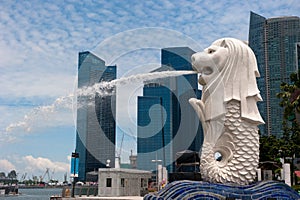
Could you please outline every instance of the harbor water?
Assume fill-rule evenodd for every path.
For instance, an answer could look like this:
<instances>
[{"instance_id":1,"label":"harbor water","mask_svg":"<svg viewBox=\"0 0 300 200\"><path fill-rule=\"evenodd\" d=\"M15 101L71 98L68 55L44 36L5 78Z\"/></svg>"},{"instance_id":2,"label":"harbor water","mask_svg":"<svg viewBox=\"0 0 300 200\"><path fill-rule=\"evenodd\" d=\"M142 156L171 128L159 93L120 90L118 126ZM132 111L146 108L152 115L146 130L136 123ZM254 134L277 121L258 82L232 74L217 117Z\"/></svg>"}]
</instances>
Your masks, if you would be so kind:
<instances>
[{"instance_id":1,"label":"harbor water","mask_svg":"<svg viewBox=\"0 0 300 200\"><path fill-rule=\"evenodd\" d=\"M52 195L61 195L62 191L62 188L43 188L41 189L19 189L19 195L13 196L0 196L0 200L49 200Z\"/></svg>"}]
</instances>

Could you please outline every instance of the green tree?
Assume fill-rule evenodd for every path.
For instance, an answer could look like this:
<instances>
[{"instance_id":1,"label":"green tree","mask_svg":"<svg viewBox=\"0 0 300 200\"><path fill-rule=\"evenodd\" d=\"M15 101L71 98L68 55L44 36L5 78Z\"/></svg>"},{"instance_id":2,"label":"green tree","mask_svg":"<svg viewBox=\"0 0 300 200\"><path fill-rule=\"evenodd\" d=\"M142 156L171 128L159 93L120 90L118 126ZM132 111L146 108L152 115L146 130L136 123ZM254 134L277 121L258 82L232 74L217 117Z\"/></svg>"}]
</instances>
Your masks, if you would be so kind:
<instances>
[{"instance_id":1,"label":"green tree","mask_svg":"<svg viewBox=\"0 0 300 200\"><path fill-rule=\"evenodd\" d=\"M5 172L0 172L0 178L5 178L6 177Z\"/></svg>"},{"instance_id":2,"label":"green tree","mask_svg":"<svg viewBox=\"0 0 300 200\"><path fill-rule=\"evenodd\" d=\"M273 135L270 136L261 136L260 139L260 162L268 161L279 162L279 156L280 158L279 152L280 154L281 140L277 138Z\"/></svg>"},{"instance_id":3,"label":"green tree","mask_svg":"<svg viewBox=\"0 0 300 200\"><path fill-rule=\"evenodd\" d=\"M15 179L17 178L17 174L15 170L12 170L12 171L8 173L8 178Z\"/></svg>"},{"instance_id":4,"label":"green tree","mask_svg":"<svg viewBox=\"0 0 300 200\"><path fill-rule=\"evenodd\" d=\"M300 79L299 75L300 71L297 73L292 73L290 76L291 84L283 82L280 87L281 92L277 94L277 97L281 99L280 106L284 108L283 121L283 131L282 142L281 140L282 145L281 149L284 157L291 157L295 156L299 157L300 145L300 125L299 127L300 121Z\"/></svg>"}]
</instances>

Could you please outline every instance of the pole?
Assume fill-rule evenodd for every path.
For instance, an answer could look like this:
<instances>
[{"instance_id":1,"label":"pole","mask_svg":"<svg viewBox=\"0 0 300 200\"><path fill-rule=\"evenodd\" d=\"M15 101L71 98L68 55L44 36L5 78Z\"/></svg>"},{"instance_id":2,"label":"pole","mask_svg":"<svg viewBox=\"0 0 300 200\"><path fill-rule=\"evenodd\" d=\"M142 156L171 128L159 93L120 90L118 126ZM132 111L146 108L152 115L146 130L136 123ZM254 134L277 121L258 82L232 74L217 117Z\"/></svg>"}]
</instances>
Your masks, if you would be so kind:
<instances>
[{"instance_id":1,"label":"pole","mask_svg":"<svg viewBox=\"0 0 300 200\"><path fill-rule=\"evenodd\" d=\"M158 162L162 162L162 160L158 160L157 157L157 152L156 155L156 159L151 161L156 163L156 185L159 190L158 183Z\"/></svg>"},{"instance_id":2,"label":"pole","mask_svg":"<svg viewBox=\"0 0 300 200\"><path fill-rule=\"evenodd\" d=\"M155 161L156 165L156 184L157 190L159 190L158 187L158 163L157 158L157 154L156 152L156 157Z\"/></svg>"},{"instance_id":3,"label":"pole","mask_svg":"<svg viewBox=\"0 0 300 200\"><path fill-rule=\"evenodd\" d=\"M165 163L166 158L165 160L165 140L164 125L164 121L163 108L164 108L163 106L162 97L160 97L161 114L161 124L162 128L161 130L162 136L162 140L163 156L163 166L167 165Z\"/></svg>"},{"instance_id":4,"label":"pole","mask_svg":"<svg viewBox=\"0 0 300 200\"><path fill-rule=\"evenodd\" d=\"M73 172L73 178L72 189L72 193L71 197L74 198L75 194L75 169L76 159L74 155L73 164L73 170L72 168ZM73 158L73 154L72 152L72 156Z\"/></svg>"},{"instance_id":5,"label":"pole","mask_svg":"<svg viewBox=\"0 0 300 200\"><path fill-rule=\"evenodd\" d=\"M156 161L156 183L157 191L159 191L158 180L158 164ZM157 159L156 158L156 160L157 160Z\"/></svg>"},{"instance_id":6,"label":"pole","mask_svg":"<svg viewBox=\"0 0 300 200\"><path fill-rule=\"evenodd\" d=\"M79 158L79 154L75 152L72 152L73 164L73 169L71 169L73 173L73 177L72 192L71 197L74 198L75 196L75 185L76 179L75 181L76 175L76 169L77 159Z\"/></svg>"}]
</instances>

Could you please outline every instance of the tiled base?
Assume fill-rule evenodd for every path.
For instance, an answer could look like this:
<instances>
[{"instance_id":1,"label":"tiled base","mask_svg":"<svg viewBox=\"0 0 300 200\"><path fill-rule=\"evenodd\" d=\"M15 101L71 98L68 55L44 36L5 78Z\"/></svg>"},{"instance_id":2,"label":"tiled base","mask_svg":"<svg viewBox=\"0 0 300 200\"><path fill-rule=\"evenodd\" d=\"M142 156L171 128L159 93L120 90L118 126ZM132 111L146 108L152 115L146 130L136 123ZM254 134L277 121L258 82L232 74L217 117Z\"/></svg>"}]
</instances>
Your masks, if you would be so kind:
<instances>
[{"instance_id":1,"label":"tiled base","mask_svg":"<svg viewBox=\"0 0 300 200\"><path fill-rule=\"evenodd\" d=\"M147 194L144 198L144 200L154 200L183 199L187 200L204 199L217 199L215 200L224 199L232 200L236 199L249 200L251 199L256 200L265 200L272 199L289 200L293 199L294 200L300 199L300 196L297 192L287 185L281 182L269 181L264 181L245 186L239 186L226 184L216 184L199 181L176 181L167 185L164 189L160 190L157 194Z\"/></svg>"}]
</instances>

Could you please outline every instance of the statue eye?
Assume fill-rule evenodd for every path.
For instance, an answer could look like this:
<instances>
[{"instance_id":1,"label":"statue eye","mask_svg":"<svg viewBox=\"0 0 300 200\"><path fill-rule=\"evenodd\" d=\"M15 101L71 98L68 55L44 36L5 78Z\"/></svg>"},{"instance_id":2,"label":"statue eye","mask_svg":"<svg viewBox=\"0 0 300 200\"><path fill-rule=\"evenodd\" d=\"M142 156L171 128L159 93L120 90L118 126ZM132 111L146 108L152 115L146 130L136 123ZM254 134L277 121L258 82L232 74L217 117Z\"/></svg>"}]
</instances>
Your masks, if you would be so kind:
<instances>
[{"instance_id":1,"label":"statue eye","mask_svg":"<svg viewBox=\"0 0 300 200\"><path fill-rule=\"evenodd\" d=\"M215 152L214 156L216 161L219 161L219 163L222 159L222 154L219 152Z\"/></svg>"},{"instance_id":2,"label":"statue eye","mask_svg":"<svg viewBox=\"0 0 300 200\"><path fill-rule=\"evenodd\" d=\"M211 54L215 52L217 50L212 49L208 49L208 54Z\"/></svg>"}]
</instances>

